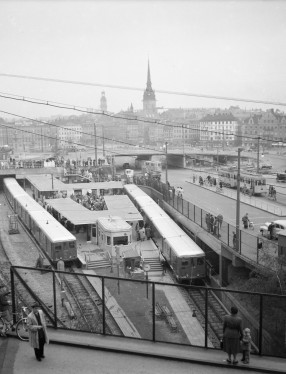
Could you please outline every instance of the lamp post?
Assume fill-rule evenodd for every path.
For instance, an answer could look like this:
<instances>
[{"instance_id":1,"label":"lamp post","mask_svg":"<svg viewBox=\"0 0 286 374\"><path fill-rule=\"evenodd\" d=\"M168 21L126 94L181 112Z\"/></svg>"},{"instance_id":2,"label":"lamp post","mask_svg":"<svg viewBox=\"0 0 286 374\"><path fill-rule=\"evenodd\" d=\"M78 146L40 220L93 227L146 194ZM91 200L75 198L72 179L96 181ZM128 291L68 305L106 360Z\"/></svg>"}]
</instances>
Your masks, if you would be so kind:
<instances>
[{"instance_id":1,"label":"lamp post","mask_svg":"<svg viewBox=\"0 0 286 374\"><path fill-rule=\"evenodd\" d=\"M259 174L259 170L260 166L259 164L260 150L260 137L258 137L257 148L257 174Z\"/></svg>"},{"instance_id":2,"label":"lamp post","mask_svg":"<svg viewBox=\"0 0 286 374\"><path fill-rule=\"evenodd\" d=\"M167 156L168 158L168 152L167 145L168 147L168 142L165 142L165 155L166 161L165 159L166 165L166 186L168 183L168 161Z\"/></svg>"},{"instance_id":3,"label":"lamp post","mask_svg":"<svg viewBox=\"0 0 286 374\"><path fill-rule=\"evenodd\" d=\"M238 161L237 180L237 194L236 213L236 249L238 253L239 251L239 245L240 239L239 241L240 235L240 153L242 152L243 148L238 148Z\"/></svg>"}]
</instances>

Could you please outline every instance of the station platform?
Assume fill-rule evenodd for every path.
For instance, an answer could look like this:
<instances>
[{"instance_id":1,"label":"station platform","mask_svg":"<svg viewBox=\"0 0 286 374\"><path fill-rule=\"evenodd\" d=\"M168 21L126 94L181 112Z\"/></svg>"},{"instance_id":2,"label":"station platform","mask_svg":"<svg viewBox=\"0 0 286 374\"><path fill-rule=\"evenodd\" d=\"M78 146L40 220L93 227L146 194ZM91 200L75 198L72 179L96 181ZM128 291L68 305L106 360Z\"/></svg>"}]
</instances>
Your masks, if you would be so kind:
<instances>
[{"instance_id":1,"label":"station platform","mask_svg":"<svg viewBox=\"0 0 286 374\"><path fill-rule=\"evenodd\" d=\"M100 373L118 374L127 372L144 374L173 372L186 373L229 373L230 371L238 373L246 372L267 373L286 373L286 360L278 358L254 356L250 356L250 364L246 365L240 362L236 365L226 363L226 354L219 350L207 349L190 346L173 345L166 343L156 343L129 338L108 336L65 330L48 329L50 345L45 346L45 358L40 362L36 361L33 350L28 343L19 341L12 332L7 339L0 339L0 374L21 374L42 372L40 374L61 373Z\"/></svg>"}]
</instances>

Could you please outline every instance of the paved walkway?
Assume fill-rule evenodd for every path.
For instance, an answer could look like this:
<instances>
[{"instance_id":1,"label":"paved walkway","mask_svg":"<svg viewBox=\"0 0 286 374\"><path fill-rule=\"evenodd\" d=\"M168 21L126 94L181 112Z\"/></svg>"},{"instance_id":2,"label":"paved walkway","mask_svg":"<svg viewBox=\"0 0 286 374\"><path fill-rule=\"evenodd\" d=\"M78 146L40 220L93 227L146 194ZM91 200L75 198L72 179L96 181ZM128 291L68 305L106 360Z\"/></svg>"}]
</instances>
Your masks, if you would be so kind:
<instances>
[{"instance_id":1,"label":"paved walkway","mask_svg":"<svg viewBox=\"0 0 286 374\"><path fill-rule=\"evenodd\" d=\"M250 205L278 216L286 216L286 207L281 205L278 201L271 201L271 203L267 201L254 197L256 196L251 196L245 195L241 193L240 196L240 201L245 204ZM204 188L223 195L235 200L237 199L237 191L232 189L223 187L222 189L217 188L220 186L212 186L204 184L201 188ZM196 181L197 182L193 183L193 175L191 175L190 179L185 182L192 184L199 185L198 178L197 176ZM199 173L194 173L197 175Z\"/></svg>"},{"instance_id":2,"label":"paved walkway","mask_svg":"<svg viewBox=\"0 0 286 374\"><path fill-rule=\"evenodd\" d=\"M227 364L224 352L218 350L198 348L190 346L181 346L164 343L156 343L128 338L106 336L70 331L49 329L50 345L45 347L45 358L40 362L36 361L33 351L27 342L21 342L17 339L10 337L4 340L0 339L0 374L28 374L41 372L41 374L55 374L66 373L73 374L81 372L85 374L106 374L136 373L145 374L158 374L179 372L180 374L219 373L228 373L232 370L237 373L247 372L268 373L286 373L286 359L251 356L251 361L249 365L244 365L240 363L236 366Z\"/></svg>"}]
</instances>

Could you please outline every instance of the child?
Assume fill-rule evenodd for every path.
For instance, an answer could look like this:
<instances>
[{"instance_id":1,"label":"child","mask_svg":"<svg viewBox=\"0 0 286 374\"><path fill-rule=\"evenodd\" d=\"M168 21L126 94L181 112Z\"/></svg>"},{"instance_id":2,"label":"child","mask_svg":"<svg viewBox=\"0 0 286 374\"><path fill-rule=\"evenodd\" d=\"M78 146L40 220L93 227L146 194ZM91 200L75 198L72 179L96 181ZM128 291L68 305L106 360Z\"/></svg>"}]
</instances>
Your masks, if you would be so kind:
<instances>
[{"instance_id":1,"label":"child","mask_svg":"<svg viewBox=\"0 0 286 374\"><path fill-rule=\"evenodd\" d=\"M249 328L245 328L243 331L243 336L241 341L242 355L242 360L244 364L249 364L250 357L251 343L251 337L250 330Z\"/></svg>"}]
</instances>

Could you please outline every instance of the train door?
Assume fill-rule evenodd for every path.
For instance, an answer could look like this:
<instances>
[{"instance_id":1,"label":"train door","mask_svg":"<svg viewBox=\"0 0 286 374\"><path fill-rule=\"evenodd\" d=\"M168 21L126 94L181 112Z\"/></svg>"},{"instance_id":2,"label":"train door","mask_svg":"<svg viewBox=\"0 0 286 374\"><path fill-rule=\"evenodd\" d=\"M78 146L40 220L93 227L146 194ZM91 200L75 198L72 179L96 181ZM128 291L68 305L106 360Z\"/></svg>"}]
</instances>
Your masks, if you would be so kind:
<instances>
[{"instance_id":1,"label":"train door","mask_svg":"<svg viewBox=\"0 0 286 374\"><path fill-rule=\"evenodd\" d=\"M96 224L92 224L91 227L91 242L97 244L97 228Z\"/></svg>"}]
</instances>

